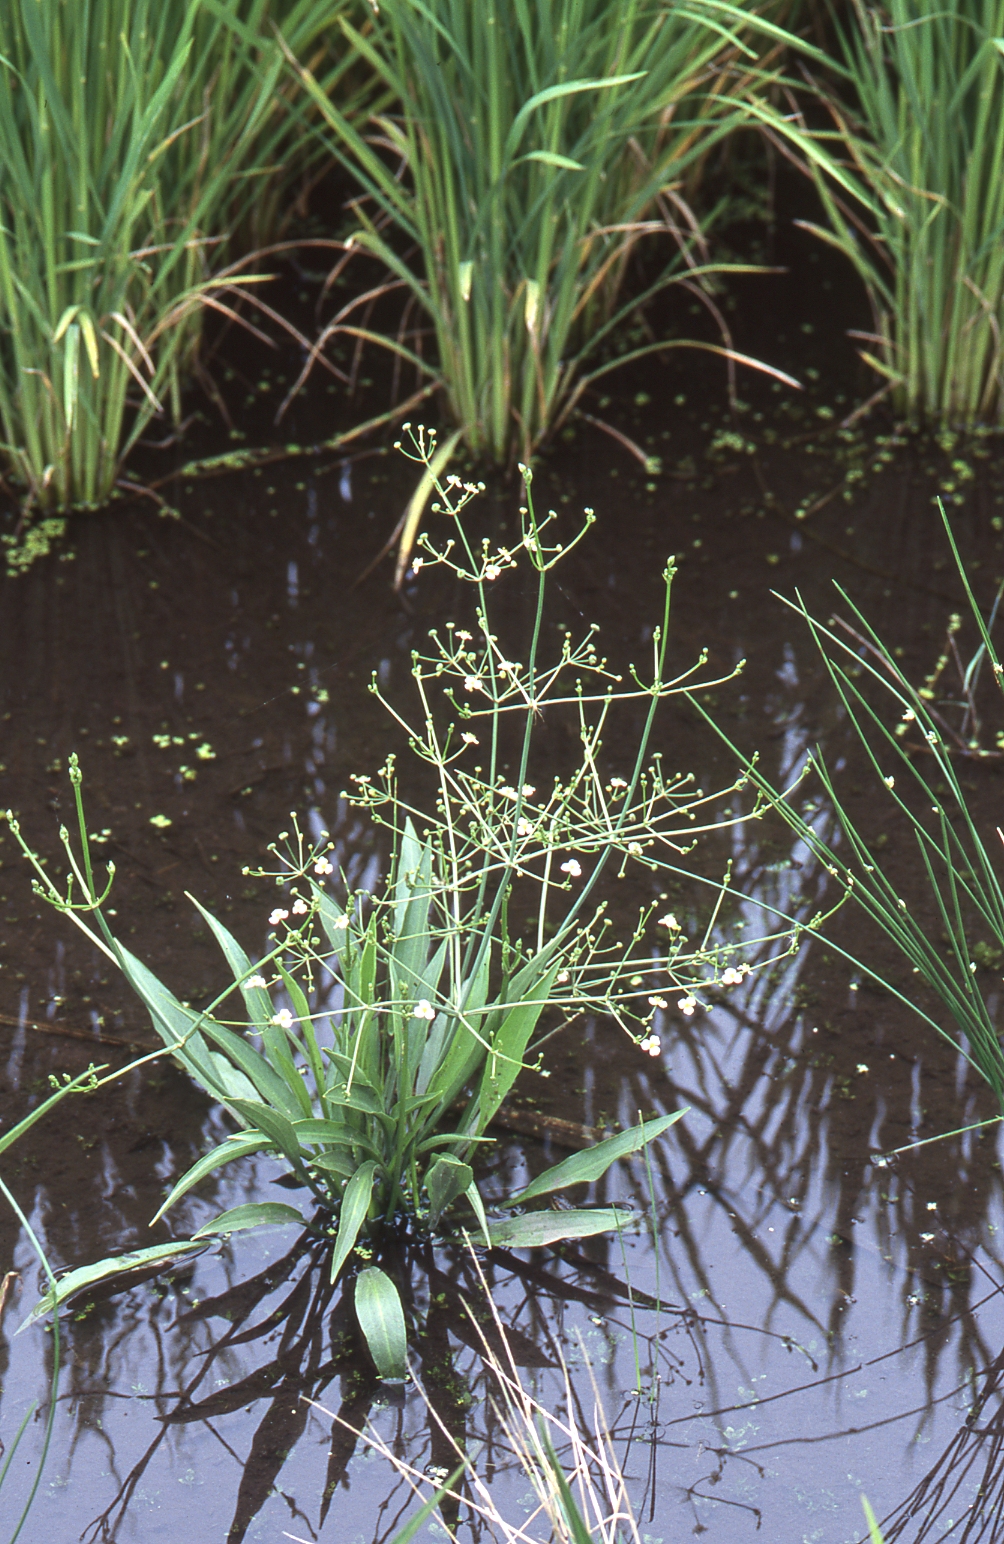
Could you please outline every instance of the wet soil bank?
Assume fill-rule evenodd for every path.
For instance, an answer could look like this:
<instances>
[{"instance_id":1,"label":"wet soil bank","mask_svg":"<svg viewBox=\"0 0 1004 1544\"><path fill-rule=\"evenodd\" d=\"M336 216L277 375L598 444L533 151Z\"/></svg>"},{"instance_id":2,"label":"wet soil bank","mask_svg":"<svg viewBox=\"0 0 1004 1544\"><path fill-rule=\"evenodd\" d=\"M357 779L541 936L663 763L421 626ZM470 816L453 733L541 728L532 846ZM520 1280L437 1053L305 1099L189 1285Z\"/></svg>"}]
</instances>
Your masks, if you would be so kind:
<instances>
[{"instance_id":1,"label":"wet soil bank","mask_svg":"<svg viewBox=\"0 0 1004 1544\"><path fill-rule=\"evenodd\" d=\"M691 1112L646 1165L625 1166L603 1193L634 1196L656 1218L653 1238L490 1260L485 1267L526 1375L553 1406L561 1400L559 1352L571 1366L584 1411L593 1365L651 1544L687 1534L833 1544L860 1537L862 1489L899 1539L993 1537L1004 1218L995 1127L876 1165L873 1154L995 1113L985 1093L909 1015L821 944L756 976L700 1019L668 1015L660 1062L641 1057L613 1027L595 1022L551 1051L549 1080L521 1084L516 1106L592 1126L687 1104ZM399 518L415 473L392 455L315 456L172 488L180 521L138 502L75 521L68 548L0 587L0 800L57 868L59 824L71 816L66 756L82 758L89 829L118 869L112 903L123 939L189 1002L207 1002L224 979L220 960L186 891L220 914L250 951L263 948L274 891L248 874L291 814L332 833L349 874L378 873L382 850L341 796L349 778L406 749L366 689L371 676L406 703L412 646L469 603L435 572L390 592L388 563L356 582ZM592 505L598 524L556 575L549 626L600 624L603 647L619 665L641 658L661 609L661 566L674 553L673 655L682 670L706 647L709 673L745 672L714 695L721 726L783 782L820 739L903 896L925 907L912 847L848 740L807 629L771 590L830 615L836 579L892 641L913 680L931 670L961 596L932 499L941 491L984 599L1004 570L1004 451L997 440L941 445L899 434L876 418L838 427L866 391L841 332L855 306L801 247L797 275L737 291L737 340L805 381L800 396L743 376L744 410L730 414L719 363L680 353L637 373L589 411L664 461L654 477L607 431L582 423L541 462L535 493L569 520ZM358 1425L368 1413L419 1469L449 1463L443 1436L416 1393L391 1398L368 1377L309 1257L286 1259L287 1234L236 1239L175 1277L107 1298L68 1325L55 1443L33 1526L53 1541L390 1537L408 1490L302 1393ZM9 1155L3 1173L59 1265L142 1244L167 1184L226 1129L220 1115L170 1066L159 1063L114 1092L68 1105ZM9 836L0 845L0 1110L4 1124L47 1091L49 1073L120 1061L153 1041L142 1012L68 923L38 906ZM477 1345L457 1304L477 1291L468 1262L441 1251L415 1279L430 1324L417 1360L452 1428L483 1447L501 1502L521 1516L528 1489L490 1420ZM808 917L827 888L778 822L744 827L732 850L752 937L770 906ZM45 1412L47 1335L38 1329L13 1340L39 1280L27 1241L0 1215L0 1260L22 1273L2 1324L0 1422L7 1438L34 1397ZM294 357L267 362L230 337L216 356L217 379L249 444L262 440ZM657 748L709 788L732 780L730 759L682 703L663 718ZM256 1159L177 1208L179 1235L222 1206L275 1194L276 1165ZM379 407L377 386L352 405L317 380L288 433L310 444ZM546 1146L503 1133L485 1169L488 1191L545 1162ZM1000 762L966 763L965 782L985 831L999 823ZM905 974L847 909L836 924L839 941L909 989ZM518 491L498 478L471 518L496 540L513 528ZM500 581L500 601L516 647L527 618L518 582ZM682 884L672 904L698 927L707 902ZM210 425L195 429L183 456L227 445ZM717 873L729 847L723 838L694 861ZM39 1457L36 1420L16 1485ZM989 698L984 743L1003 726Z\"/></svg>"}]
</instances>

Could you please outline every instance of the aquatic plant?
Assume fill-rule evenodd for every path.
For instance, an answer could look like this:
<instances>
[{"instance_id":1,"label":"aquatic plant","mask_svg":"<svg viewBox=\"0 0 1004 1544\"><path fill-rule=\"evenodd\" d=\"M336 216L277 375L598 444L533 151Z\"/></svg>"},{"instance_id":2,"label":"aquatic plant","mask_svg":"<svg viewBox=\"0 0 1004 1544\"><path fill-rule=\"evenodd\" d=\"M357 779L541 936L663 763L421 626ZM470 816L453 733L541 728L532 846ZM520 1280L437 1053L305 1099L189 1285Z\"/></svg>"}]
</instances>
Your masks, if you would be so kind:
<instances>
[{"instance_id":1,"label":"aquatic plant","mask_svg":"<svg viewBox=\"0 0 1004 1544\"><path fill-rule=\"evenodd\" d=\"M330 840L306 841L297 822L271 849L279 861L271 948L254 961L218 919L198 908L221 947L234 981L202 1012L185 1004L114 936L93 871L76 758L70 760L81 852L61 833L71 872L62 891L7 814L13 833L35 869L35 891L73 920L121 971L145 1004L161 1042L241 1128L179 1178L158 1216L222 1166L252 1152L273 1152L313 1199L310 1215L284 1203L263 1202L228 1210L197 1230L195 1241L262 1224L295 1224L330 1240L330 1279L352 1270L356 1316L382 1375L401 1376L406 1337L399 1292L385 1270L365 1262L387 1240L464 1226L486 1244L525 1248L631 1225L625 1208L535 1209L541 1197L599 1179L611 1165L665 1133L680 1112L649 1119L571 1156L500 1202L489 1219L475 1181L474 1163L492 1120L520 1074L540 1067L541 1047L559 1028L589 1012L613 1015L642 1055L660 1053L659 1025L672 993L683 1016L694 1015L709 984L739 982L751 969L718 925L730 890L725 876L701 941L691 945L656 887L661 871L677 872L699 833L729 824L689 774L667 774L650 748L659 704L691 688L702 660L675 679L666 674L672 563L666 568L663 618L653 635L651 668L622 680L597 652L594 627L578 642L564 632L555 659L544 660L547 574L589 527L592 511L565 542L556 540L554 511L537 520L526 468L519 541L511 548L472 545L459 516L478 488L453 477L436 491L454 534L440 550L425 538L423 564L442 566L477 591L476 633L449 624L412 656L418 720L380 697L436 783L432 808L408 800L399 788L393 758L346 796L389 834L393 854L383 887L334 898ZM490 593L518 564L528 570L536 597L526 658L510 658L493 629ZM537 792L535 740L544 715L570 718L580 748L575 765ZM623 937L608 919L601 879L616 883L631 868L649 884L648 897ZM124 1266L122 1257L73 1271L38 1306L40 1314ZM643 720L618 747L625 776L604 769L603 741L627 712ZM418 429L407 453L428 471L436 455L435 438ZM776 936L782 953L796 947L798 928Z\"/></svg>"},{"instance_id":2,"label":"aquatic plant","mask_svg":"<svg viewBox=\"0 0 1004 1544\"><path fill-rule=\"evenodd\" d=\"M846 12L832 11L840 58L833 65L845 90L822 92L837 129L834 137L847 162L842 189L836 188L823 160L814 162L814 177L828 217L828 227L807 226L846 254L865 283L874 316L874 335L864 335L862 356L886 381L876 396L890 393L898 416L952 426L1004 422L1001 331L1004 318L1004 107L1004 4L999 0L898 0L873 5L856 0ZM843 198L854 182L858 196Z\"/></svg>"},{"instance_id":3,"label":"aquatic plant","mask_svg":"<svg viewBox=\"0 0 1004 1544\"><path fill-rule=\"evenodd\" d=\"M257 304L252 289L262 276L223 265L225 238L278 172L270 160L290 133L280 83L288 72L269 20L280 20L288 49L304 52L341 9L342 0L287 0L276 9L263 0L73 0L12 0L0 10L0 348L0 444L9 484L25 497L24 512L99 505L121 484L123 462L152 419L169 413L179 422L181 381L197 345L205 308L235 316L235 306ZM327 88L339 72L321 71Z\"/></svg>"},{"instance_id":4,"label":"aquatic plant","mask_svg":"<svg viewBox=\"0 0 1004 1544\"><path fill-rule=\"evenodd\" d=\"M709 276L748 268L710 262L703 234L712 214L699 219L685 200L686 182L713 146L749 118L742 99L753 86L763 95L767 78L753 43L774 46L788 35L745 6L702 0L683 8L656 0L631 0L613 9L603 0L549 0L545 5L500 6L496 0L385 0L365 37L343 16L341 30L391 92L396 105L364 123L347 115L304 69L301 77L329 131L330 148L365 190L353 205L358 222L349 249L379 258L391 277L345 305L321 334L313 354L339 335L380 344L442 386L452 418L473 454L509 466L562 427L587 391L609 372L656 349L697 346L737 359ZM668 338L624 348L621 337L626 319L669 284L682 284L709 310L721 329L721 345ZM672 255L643 292L620 297L631 254L654 236ZM358 310L391 291L406 303L397 337L371 330ZM438 357L432 361L409 333L415 316L434 330Z\"/></svg>"},{"instance_id":5,"label":"aquatic plant","mask_svg":"<svg viewBox=\"0 0 1004 1544\"><path fill-rule=\"evenodd\" d=\"M930 989L952 1022L945 1024L915 998L858 957L853 962L936 1031L986 1080L1004 1111L1004 1050L980 976L981 966L997 970L1004 957L1004 890L999 871L999 829L988 845L971 811L959 770L957 741L935 704L932 686L911 684L896 656L838 584L835 588L854 622L825 625L812 616L799 596L791 605L805 620L854 733L886 797L908 824L915 840L917 873L933 905L936 928L907 901L885 872L881 855L863 835L820 749L810 751L793 787L781 792L717 730L744 763L754 786L768 799L848 897L897 948L915 977ZM982 643L966 674L971 681L984 658L989 662L995 686L1004 694L1004 671L963 564L944 507L940 506L946 533ZM801 797L808 776L816 778L839 826L840 845L824 836ZM828 945L853 958L831 938ZM711 717L696 703L708 723Z\"/></svg>"}]
</instances>

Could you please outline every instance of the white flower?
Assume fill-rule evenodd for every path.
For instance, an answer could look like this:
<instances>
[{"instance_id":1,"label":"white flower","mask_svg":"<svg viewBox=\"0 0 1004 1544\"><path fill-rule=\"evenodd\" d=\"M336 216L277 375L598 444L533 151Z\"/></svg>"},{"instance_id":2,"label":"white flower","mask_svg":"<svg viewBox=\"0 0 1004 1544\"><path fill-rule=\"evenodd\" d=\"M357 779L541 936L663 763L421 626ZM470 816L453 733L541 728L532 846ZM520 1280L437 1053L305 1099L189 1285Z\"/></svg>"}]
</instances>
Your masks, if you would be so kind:
<instances>
[{"instance_id":1,"label":"white flower","mask_svg":"<svg viewBox=\"0 0 1004 1544\"><path fill-rule=\"evenodd\" d=\"M522 793L524 797L529 798L535 794L536 790L535 785L523 784L522 789Z\"/></svg>"},{"instance_id":2,"label":"white flower","mask_svg":"<svg viewBox=\"0 0 1004 1544\"><path fill-rule=\"evenodd\" d=\"M330 875L333 871L333 866L329 860L323 856L318 858L314 865L314 871L316 875L323 876Z\"/></svg>"},{"instance_id":3,"label":"white flower","mask_svg":"<svg viewBox=\"0 0 1004 1544\"><path fill-rule=\"evenodd\" d=\"M259 974L256 974L249 977L244 983L245 989L265 989L267 985L264 977Z\"/></svg>"},{"instance_id":4,"label":"white flower","mask_svg":"<svg viewBox=\"0 0 1004 1544\"><path fill-rule=\"evenodd\" d=\"M275 908L269 916L269 925L274 927L288 918L289 914L287 910L280 908Z\"/></svg>"},{"instance_id":5,"label":"white flower","mask_svg":"<svg viewBox=\"0 0 1004 1544\"><path fill-rule=\"evenodd\" d=\"M688 994L679 1000L677 1006L680 1011L686 1016L692 1016L697 1005L697 1001L693 996Z\"/></svg>"},{"instance_id":6,"label":"white flower","mask_svg":"<svg viewBox=\"0 0 1004 1544\"><path fill-rule=\"evenodd\" d=\"M570 979L568 970L562 969L558 974L556 978L556 983L561 984L566 984Z\"/></svg>"},{"instance_id":7,"label":"white flower","mask_svg":"<svg viewBox=\"0 0 1004 1544\"><path fill-rule=\"evenodd\" d=\"M301 898L297 898L294 902L291 909L294 915L303 915L307 913L309 908L305 900Z\"/></svg>"},{"instance_id":8,"label":"white flower","mask_svg":"<svg viewBox=\"0 0 1004 1544\"><path fill-rule=\"evenodd\" d=\"M658 1056L661 1051L661 1043L660 1039L657 1035L651 1034L639 1043L639 1048L642 1052L654 1057Z\"/></svg>"},{"instance_id":9,"label":"white flower","mask_svg":"<svg viewBox=\"0 0 1004 1544\"><path fill-rule=\"evenodd\" d=\"M494 580L501 574L501 567L494 562L490 562L485 565L484 574L484 578L490 581Z\"/></svg>"},{"instance_id":10,"label":"white flower","mask_svg":"<svg viewBox=\"0 0 1004 1544\"><path fill-rule=\"evenodd\" d=\"M464 689L468 692L479 692L484 690L483 684L480 677L476 675L467 675L464 681Z\"/></svg>"},{"instance_id":11,"label":"white flower","mask_svg":"<svg viewBox=\"0 0 1004 1544\"><path fill-rule=\"evenodd\" d=\"M641 857L643 853L642 845L637 842L629 842L627 849L628 854L634 857Z\"/></svg>"},{"instance_id":12,"label":"white flower","mask_svg":"<svg viewBox=\"0 0 1004 1544\"><path fill-rule=\"evenodd\" d=\"M348 914L344 913L336 918L330 926L335 930L347 930L349 926L349 919Z\"/></svg>"},{"instance_id":13,"label":"white flower","mask_svg":"<svg viewBox=\"0 0 1004 1544\"><path fill-rule=\"evenodd\" d=\"M420 556L414 559L411 566L413 573L417 574L424 565L424 558Z\"/></svg>"},{"instance_id":14,"label":"white flower","mask_svg":"<svg viewBox=\"0 0 1004 1544\"><path fill-rule=\"evenodd\" d=\"M652 1006L659 1009L666 1009L668 1005L667 1001L662 996L654 995L648 997L647 1001Z\"/></svg>"},{"instance_id":15,"label":"white flower","mask_svg":"<svg viewBox=\"0 0 1004 1544\"><path fill-rule=\"evenodd\" d=\"M581 866L577 860L573 858L560 865L560 871L574 878L580 877L582 872Z\"/></svg>"},{"instance_id":16,"label":"white flower","mask_svg":"<svg viewBox=\"0 0 1004 1544\"><path fill-rule=\"evenodd\" d=\"M627 782L624 778L618 777L612 777L607 786L609 790L620 789L628 787Z\"/></svg>"},{"instance_id":17,"label":"white flower","mask_svg":"<svg viewBox=\"0 0 1004 1544\"><path fill-rule=\"evenodd\" d=\"M469 745L478 745L479 743L478 737L472 733L468 732L464 732L461 737L464 744Z\"/></svg>"},{"instance_id":18,"label":"white flower","mask_svg":"<svg viewBox=\"0 0 1004 1544\"><path fill-rule=\"evenodd\" d=\"M670 913L659 920L658 925L666 928L671 932L676 932L680 931L680 925L674 914Z\"/></svg>"},{"instance_id":19,"label":"white flower","mask_svg":"<svg viewBox=\"0 0 1004 1544\"><path fill-rule=\"evenodd\" d=\"M498 792L503 796L512 800L516 800L518 796L516 789L509 785L501 785Z\"/></svg>"},{"instance_id":20,"label":"white flower","mask_svg":"<svg viewBox=\"0 0 1004 1544\"><path fill-rule=\"evenodd\" d=\"M456 640L466 642L471 641L472 637L471 633L465 630L458 630L455 635Z\"/></svg>"},{"instance_id":21,"label":"white flower","mask_svg":"<svg viewBox=\"0 0 1004 1544\"><path fill-rule=\"evenodd\" d=\"M869 1072L869 1068L867 1064L861 1063L856 1064L856 1069L858 1074L865 1074Z\"/></svg>"},{"instance_id":22,"label":"white flower","mask_svg":"<svg viewBox=\"0 0 1004 1544\"><path fill-rule=\"evenodd\" d=\"M919 1237L923 1242L928 1243L934 1240L934 1233L928 1232L922 1232Z\"/></svg>"},{"instance_id":23,"label":"white flower","mask_svg":"<svg viewBox=\"0 0 1004 1544\"><path fill-rule=\"evenodd\" d=\"M890 789L894 789L895 780L894 776L891 775L882 779L886 787Z\"/></svg>"},{"instance_id":24,"label":"white flower","mask_svg":"<svg viewBox=\"0 0 1004 1544\"><path fill-rule=\"evenodd\" d=\"M431 1004L428 1000L423 998L414 1007L412 1016L423 1020L432 1021L436 1016L435 1011Z\"/></svg>"},{"instance_id":25,"label":"white flower","mask_svg":"<svg viewBox=\"0 0 1004 1544\"><path fill-rule=\"evenodd\" d=\"M291 1013L288 1009L282 1009L272 1018L271 1023L275 1026L285 1029L291 1028L293 1024L293 1017Z\"/></svg>"},{"instance_id":26,"label":"white flower","mask_svg":"<svg viewBox=\"0 0 1004 1544\"><path fill-rule=\"evenodd\" d=\"M529 553L535 553L538 549L538 545L536 539L531 535L527 535L524 539L524 546Z\"/></svg>"},{"instance_id":27,"label":"white flower","mask_svg":"<svg viewBox=\"0 0 1004 1544\"><path fill-rule=\"evenodd\" d=\"M534 826L533 822L525 817L521 817L517 824L517 836L522 837L529 837L534 832Z\"/></svg>"},{"instance_id":28,"label":"white flower","mask_svg":"<svg viewBox=\"0 0 1004 1544\"><path fill-rule=\"evenodd\" d=\"M910 708L907 708L902 716L904 722L913 722L916 718L916 714L914 710Z\"/></svg>"},{"instance_id":29,"label":"white flower","mask_svg":"<svg viewBox=\"0 0 1004 1544\"><path fill-rule=\"evenodd\" d=\"M723 973L721 979L722 985L731 985L740 983L743 978L743 972L739 969L729 966Z\"/></svg>"}]
</instances>

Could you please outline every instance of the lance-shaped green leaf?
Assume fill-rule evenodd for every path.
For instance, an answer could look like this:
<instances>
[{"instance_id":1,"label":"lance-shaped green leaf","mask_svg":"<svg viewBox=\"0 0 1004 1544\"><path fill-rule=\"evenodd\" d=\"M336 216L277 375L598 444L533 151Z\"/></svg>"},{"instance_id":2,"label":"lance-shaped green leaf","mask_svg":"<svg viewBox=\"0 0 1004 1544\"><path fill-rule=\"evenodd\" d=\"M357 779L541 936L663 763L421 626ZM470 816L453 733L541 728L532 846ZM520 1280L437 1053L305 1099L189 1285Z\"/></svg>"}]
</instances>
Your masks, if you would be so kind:
<instances>
[{"instance_id":1,"label":"lance-shaped green leaf","mask_svg":"<svg viewBox=\"0 0 1004 1544\"><path fill-rule=\"evenodd\" d=\"M365 1132L350 1124L334 1120L294 1122L294 1129L300 1142L309 1146L359 1149L368 1156L380 1160L380 1149ZM303 1152L304 1163L315 1164L319 1155Z\"/></svg>"},{"instance_id":2,"label":"lance-shaped green leaf","mask_svg":"<svg viewBox=\"0 0 1004 1544\"><path fill-rule=\"evenodd\" d=\"M192 902L208 925L223 953L236 981L241 984L241 991L252 1022L260 1032L269 1022L273 1012L271 998L264 988L245 984L254 975L252 963L242 947L225 926L192 895L186 891L186 897Z\"/></svg>"},{"instance_id":3,"label":"lance-shaped green leaf","mask_svg":"<svg viewBox=\"0 0 1004 1544\"><path fill-rule=\"evenodd\" d=\"M377 1172L377 1164L371 1160L362 1164L346 1185L342 1198L339 1216L339 1223L331 1261L330 1280L334 1282L355 1245L362 1225L367 1215Z\"/></svg>"},{"instance_id":4,"label":"lance-shaped green leaf","mask_svg":"<svg viewBox=\"0 0 1004 1544\"><path fill-rule=\"evenodd\" d=\"M285 1115L269 1106L248 1100L233 1100L232 1107L250 1126L256 1128L267 1136L275 1147L290 1163L298 1177L308 1183L303 1161L305 1156L297 1139L294 1125Z\"/></svg>"},{"instance_id":5,"label":"lance-shaped green leaf","mask_svg":"<svg viewBox=\"0 0 1004 1544\"><path fill-rule=\"evenodd\" d=\"M435 1161L426 1175L426 1188L429 1198L429 1227L434 1228L445 1210L453 1201L466 1192L473 1182L473 1172L469 1165L450 1155L444 1155Z\"/></svg>"},{"instance_id":6,"label":"lance-shaped green leaf","mask_svg":"<svg viewBox=\"0 0 1004 1544\"><path fill-rule=\"evenodd\" d=\"M185 1194L209 1174L235 1159L253 1154L271 1145L271 1139L258 1132L249 1132L230 1137L202 1157L178 1180L168 1196L151 1221L151 1227Z\"/></svg>"},{"instance_id":7,"label":"lance-shaped green leaf","mask_svg":"<svg viewBox=\"0 0 1004 1544\"><path fill-rule=\"evenodd\" d=\"M148 1271L151 1267L166 1266L184 1255L194 1256L202 1252L208 1245L183 1241L173 1241L106 1258L93 1264L72 1270L58 1279L55 1292L50 1291L38 1302L19 1329L18 1333L54 1309L58 1309L83 1291L117 1277ZM130 1284L125 1280L123 1286Z\"/></svg>"},{"instance_id":8,"label":"lance-shaped green leaf","mask_svg":"<svg viewBox=\"0 0 1004 1544\"><path fill-rule=\"evenodd\" d=\"M199 1030L194 1029L197 1016L186 1010L170 990L137 958L119 942L117 946L123 972L130 984L147 1007L157 1033L190 1074L212 1097L226 1101L234 1096L242 1097L253 1093L253 1087L226 1059L212 1053Z\"/></svg>"},{"instance_id":9,"label":"lance-shaped green leaf","mask_svg":"<svg viewBox=\"0 0 1004 1544\"><path fill-rule=\"evenodd\" d=\"M490 1247L491 1241L488 1222L483 1202L477 1187L476 1182L472 1182L466 1192L468 1200L475 1214L483 1241Z\"/></svg>"},{"instance_id":10,"label":"lance-shaped green leaf","mask_svg":"<svg viewBox=\"0 0 1004 1544\"><path fill-rule=\"evenodd\" d=\"M462 1018L459 1008L456 1017L446 1013L438 1015L425 1049L416 1082L416 1091L422 1094L426 1089L436 1093L443 1108L450 1106L474 1074L486 1053L487 1043L483 1028L483 1009L486 1002L490 976L491 950L487 949L474 977L464 984L456 1000L462 1005ZM445 1028L452 1023L452 1032L439 1045L436 1035L441 1019Z\"/></svg>"},{"instance_id":11,"label":"lance-shaped green leaf","mask_svg":"<svg viewBox=\"0 0 1004 1544\"><path fill-rule=\"evenodd\" d=\"M520 1001L508 1011L492 1042L492 1048L486 1060L475 1107L469 1124L471 1131L483 1131L508 1093L523 1066L524 1053L541 1014L548 1000L560 967L560 959L527 989L528 1000Z\"/></svg>"},{"instance_id":12,"label":"lance-shaped green leaf","mask_svg":"<svg viewBox=\"0 0 1004 1544\"><path fill-rule=\"evenodd\" d=\"M567 1240L582 1238L609 1231L618 1231L638 1226L636 1216L626 1209L614 1208L535 1211L505 1220L488 1222L488 1232L492 1247L535 1248Z\"/></svg>"},{"instance_id":13,"label":"lance-shaped green leaf","mask_svg":"<svg viewBox=\"0 0 1004 1544\"><path fill-rule=\"evenodd\" d=\"M243 1204L227 1210L202 1226L192 1236L195 1240L206 1236L247 1230L261 1226L290 1226L307 1227L307 1221L297 1209L283 1203L271 1202Z\"/></svg>"},{"instance_id":14,"label":"lance-shaped green leaf","mask_svg":"<svg viewBox=\"0 0 1004 1544\"><path fill-rule=\"evenodd\" d=\"M368 1267L359 1273L355 1285L354 1303L358 1322L380 1377L389 1381L404 1381L407 1376L407 1338L403 1310L397 1288L385 1272L377 1267Z\"/></svg>"},{"instance_id":15,"label":"lance-shaped green leaf","mask_svg":"<svg viewBox=\"0 0 1004 1544\"><path fill-rule=\"evenodd\" d=\"M573 1155L539 1175L526 1187L515 1195L501 1199L498 1204L504 1206L519 1204L535 1197L577 1184L592 1183L601 1177L613 1162L636 1151L659 1136L686 1113L686 1108L670 1114L650 1120Z\"/></svg>"}]
</instances>

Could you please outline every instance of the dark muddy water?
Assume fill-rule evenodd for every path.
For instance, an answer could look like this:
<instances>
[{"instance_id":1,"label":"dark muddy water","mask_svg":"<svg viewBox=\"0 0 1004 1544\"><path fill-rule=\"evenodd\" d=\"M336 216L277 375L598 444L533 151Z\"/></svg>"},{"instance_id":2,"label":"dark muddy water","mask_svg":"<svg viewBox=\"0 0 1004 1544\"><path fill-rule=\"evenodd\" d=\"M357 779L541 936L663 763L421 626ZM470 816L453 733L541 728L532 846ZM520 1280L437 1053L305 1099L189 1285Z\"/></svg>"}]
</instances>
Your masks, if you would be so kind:
<instances>
[{"instance_id":1,"label":"dark muddy water","mask_svg":"<svg viewBox=\"0 0 1004 1544\"><path fill-rule=\"evenodd\" d=\"M876 1165L875 1153L995 1113L983 1089L908 1014L820 944L747 981L702 1018L666 1017L662 1059L653 1063L601 1022L550 1047L550 1081L521 1084L515 1106L591 1125L689 1105L651 1162L624 1166L606 1190L652 1208L656 1236L487 1260L485 1267L526 1377L552 1407L561 1401L560 1352L585 1406L592 1365L630 1478L645 1544L706 1532L711 1540L838 1544L861 1537L862 1490L898 1539L996 1537L999 1351L1004 1341L1004 1206L995 1127ZM176 489L180 523L131 505L75 522L69 562L55 555L0 591L1 799L55 865L59 824L70 816L65 757L76 749L84 766L89 828L119 869L112 903L122 937L188 1001L209 1000L224 973L186 891L220 914L249 950L264 948L272 893L247 875L293 812L336 836L339 861L355 876L379 873L381 849L340 796L349 776L404 748L365 687L371 674L406 701L411 647L466 602L433 574L409 583L403 605L389 590L387 567L354 584L400 515L413 475L391 457L307 457ZM894 440L873 421L843 434L831 359L801 327L825 299L807 283L805 296L779 290L789 339L771 355L808 381L802 399L742 381L748 411L729 417L719 371L693 360L641 375L602 415L665 459L655 480L602 431L581 429L541 466L537 497L569 515L592 504L600 521L556 577L552 623L598 623L612 659L640 658L660 609L659 569L670 551L683 559L674 593L674 657L683 668L706 645L713 672L750 664L715 700L723 727L782 781L821 738L904 895L923 907L911 846L847 744L811 640L771 588L829 612L836 577L897 644L914 679L930 670L959 597L931 499L943 487L982 594L1004 566L994 519L1004 511L1004 457L996 440L965 449ZM54 1445L27 1538L135 1541L389 1538L410 1504L407 1487L332 1421L367 1417L420 1469L449 1463L445 1441L416 1391L393 1397L370 1381L308 1256L286 1257L293 1239L279 1231L235 1239L185 1271L107 1298L67 1323ZM219 1114L168 1064L67 1106L8 1155L3 1173L58 1265L141 1245L168 1183L226 1130ZM39 909L9 835L0 844L0 1108L5 1123L46 1091L48 1073L125 1060L152 1039L141 1012L66 922ZM440 1252L415 1277L418 1308L430 1311L416 1363L451 1427L479 1449L502 1509L522 1518L530 1490L492 1425L477 1346L457 1303L475 1290L468 1261ZM40 1406L3 1497L12 1517L38 1462L51 1336L38 1326L17 1337L40 1277L26 1239L0 1215L0 1259L20 1272L0 1336L0 1427L7 1442L32 1399ZM808 918L827 889L781 825L740 826L729 839L753 937L774 905ZM709 787L732 778L727 758L683 705L669 707L658 748ZM223 1206L276 1195L277 1166L258 1158L177 1207L172 1226L181 1235ZM252 443L281 384L234 348L229 389ZM501 1129L484 1177L488 1194L561 1152ZM290 437L317 439L355 412L318 383ZM975 810L988 830L999 822L1000 769L992 762L966 767ZM904 969L845 911L838 939L907 986ZM474 517L493 534L511 529L517 493L500 481ZM525 599L512 581L499 598L517 643ZM696 927L707 901L683 885L673 903ZM716 872L729 844L718 838L702 862ZM980 1483L991 1497L965 1522Z\"/></svg>"}]
</instances>

